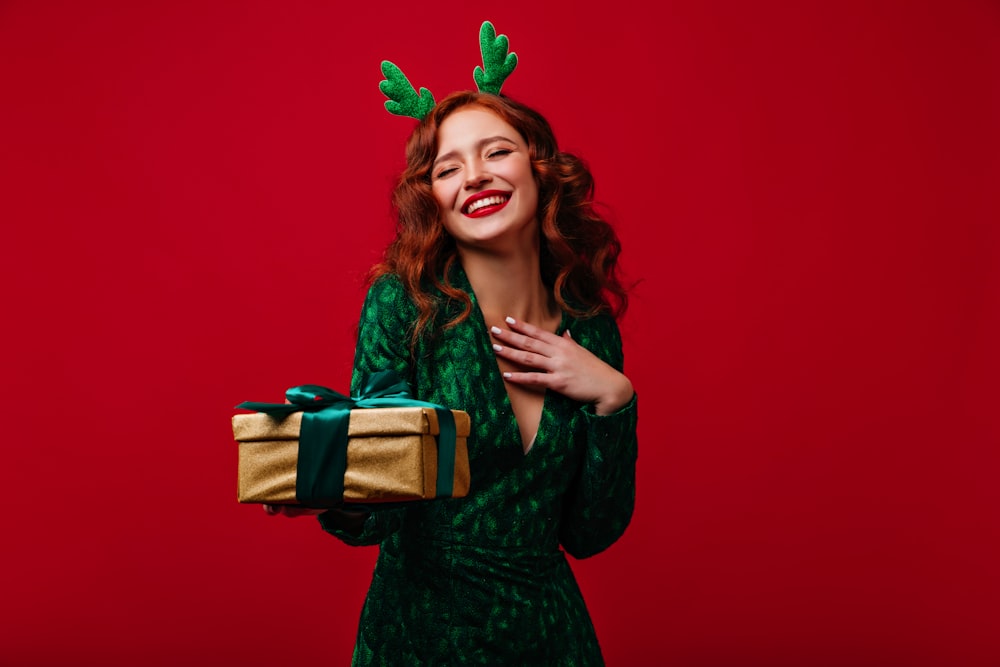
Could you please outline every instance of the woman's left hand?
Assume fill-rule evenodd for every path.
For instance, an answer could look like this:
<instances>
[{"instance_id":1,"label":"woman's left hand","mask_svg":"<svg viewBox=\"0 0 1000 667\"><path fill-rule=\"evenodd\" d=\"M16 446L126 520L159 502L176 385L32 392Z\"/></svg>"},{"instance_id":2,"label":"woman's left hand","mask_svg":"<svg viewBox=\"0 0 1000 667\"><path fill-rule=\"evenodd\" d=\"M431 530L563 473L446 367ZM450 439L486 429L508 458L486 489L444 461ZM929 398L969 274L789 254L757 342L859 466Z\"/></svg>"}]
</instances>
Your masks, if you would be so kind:
<instances>
[{"instance_id":1,"label":"woman's left hand","mask_svg":"<svg viewBox=\"0 0 1000 667\"><path fill-rule=\"evenodd\" d=\"M497 355L518 365L537 370L504 372L504 379L522 385L550 389L578 401L594 404L595 412L600 415L612 414L630 401L634 393L633 386L626 376L574 341L568 330L560 337L528 323L507 318L505 322L509 331L496 326L491 327L491 333L498 342L493 346Z\"/></svg>"}]
</instances>

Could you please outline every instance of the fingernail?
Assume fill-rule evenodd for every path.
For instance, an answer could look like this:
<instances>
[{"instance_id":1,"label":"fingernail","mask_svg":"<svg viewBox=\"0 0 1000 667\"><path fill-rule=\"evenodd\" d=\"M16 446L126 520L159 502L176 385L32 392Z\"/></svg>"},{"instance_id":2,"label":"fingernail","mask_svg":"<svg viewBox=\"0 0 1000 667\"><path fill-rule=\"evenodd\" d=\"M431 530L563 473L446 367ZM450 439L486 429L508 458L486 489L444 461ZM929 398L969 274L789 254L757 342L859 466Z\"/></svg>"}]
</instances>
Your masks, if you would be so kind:
<instances>
[{"instance_id":1,"label":"fingernail","mask_svg":"<svg viewBox=\"0 0 1000 667\"><path fill-rule=\"evenodd\" d=\"M503 375L504 378L509 378L512 376L510 372L504 372Z\"/></svg>"},{"instance_id":2,"label":"fingernail","mask_svg":"<svg viewBox=\"0 0 1000 667\"><path fill-rule=\"evenodd\" d=\"M493 346L492 346L495 351L500 351L503 349L502 346L501 346L497 344L493 344Z\"/></svg>"},{"instance_id":3,"label":"fingernail","mask_svg":"<svg viewBox=\"0 0 1000 667\"><path fill-rule=\"evenodd\" d=\"M509 324L514 324L517 322L511 317L509 316L505 318L505 321Z\"/></svg>"},{"instance_id":4,"label":"fingernail","mask_svg":"<svg viewBox=\"0 0 1000 667\"><path fill-rule=\"evenodd\" d=\"M492 334L498 335L502 333L502 330L498 327L494 326L490 329Z\"/></svg>"}]
</instances>

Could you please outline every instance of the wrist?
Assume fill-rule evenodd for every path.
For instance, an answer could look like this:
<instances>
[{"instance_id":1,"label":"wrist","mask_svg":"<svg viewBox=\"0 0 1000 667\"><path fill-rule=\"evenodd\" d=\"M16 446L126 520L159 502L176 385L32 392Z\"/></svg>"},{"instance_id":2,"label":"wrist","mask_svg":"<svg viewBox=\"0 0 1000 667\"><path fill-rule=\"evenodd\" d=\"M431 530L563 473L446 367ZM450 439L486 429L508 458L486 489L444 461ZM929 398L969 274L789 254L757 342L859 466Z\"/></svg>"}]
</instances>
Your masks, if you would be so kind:
<instances>
[{"instance_id":1,"label":"wrist","mask_svg":"<svg viewBox=\"0 0 1000 667\"><path fill-rule=\"evenodd\" d=\"M615 413L630 402L634 394L634 387L625 375L620 375L620 381L615 383L606 394L595 400L593 404L595 414L602 416L606 416Z\"/></svg>"}]
</instances>

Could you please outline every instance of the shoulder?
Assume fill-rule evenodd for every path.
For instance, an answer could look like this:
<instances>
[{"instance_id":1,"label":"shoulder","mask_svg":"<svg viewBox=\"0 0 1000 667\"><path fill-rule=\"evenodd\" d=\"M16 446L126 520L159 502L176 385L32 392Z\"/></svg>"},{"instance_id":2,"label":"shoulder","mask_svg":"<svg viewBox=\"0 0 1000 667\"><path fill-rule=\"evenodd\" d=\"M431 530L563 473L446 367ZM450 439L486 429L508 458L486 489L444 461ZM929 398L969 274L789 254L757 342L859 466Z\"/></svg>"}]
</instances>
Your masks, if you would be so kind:
<instances>
[{"instance_id":1,"label":"shoulder","mask_svg":"<svg viewBox=\"0 0 1000 667\"><path fill-rule=\"evenodd\" d=\"M413 296L399 275L392 273L387 273L376 278L369 287L367 299L382 302L404 302L415 303ZM445 281L443 276L439 276L438 280L444 282L468 294L471 290L463 272L453 272L449 274L449 280ZM447 301L448 297L435 284L421 282L420 293L433 300L442 301Z\"/></svg>"},{"instance_id":2,"label":"shoulder","mask_svg":"<svg viewBox=\"0 0 1000 667\"><path fill-rule=\"evenodd\" d=\"M381 305L398 308L415 307L413 301L400 277L395 274L385 274L375 279L369 287L365 301L365 308Z\"/></svg>"},{"instance_id":3,"label":"shoulder","mask_svg":"<svg viewBox=\"0 0 1000 667\"><path fill-rule=\"evenodd\" d=\"M384 274L375 279L369 287L367 294L367 299L379 301L400 299L406 296L406 291L402 281L398 275L394 274Z\"/></svg>"},{"instance_id":4,"label":"shoulder","mask_svg":"<svg viewBox=\"0 0 1000 667\"><path fill-rule=\"evenodd\" d=\"M617 322L611 314L602 313L592 317L572 320L568 326L571 335L576 342L607 362L619 368L622 364L622 347L620 331Z\"/></svg>"},{"instance_id":5,"label":"shoulder","mask_svg":"<svg viewBox=\"0 0 1000 667\"><path fill-rule=\"evenodd\" d=\"M362 309L362 320L378 320L383 322L405 320L413 320L417 311L416 306L408 294L400 278L394 274L386 274L375 279L368 289Z\"/></svg>"},{"instance_id":6,"label":"shoulder","mask_svg":"<svg viewBox=\"0 0 1000 667\"><path fill-rule=\"evenodd\" d=\"M603 340L611 338L616 339L620 338L618 325L614 317L607 313L600 313L591 317L573 319L568 325L572 335L579 342L581 336Z\"/></svg>"}]
</instances>

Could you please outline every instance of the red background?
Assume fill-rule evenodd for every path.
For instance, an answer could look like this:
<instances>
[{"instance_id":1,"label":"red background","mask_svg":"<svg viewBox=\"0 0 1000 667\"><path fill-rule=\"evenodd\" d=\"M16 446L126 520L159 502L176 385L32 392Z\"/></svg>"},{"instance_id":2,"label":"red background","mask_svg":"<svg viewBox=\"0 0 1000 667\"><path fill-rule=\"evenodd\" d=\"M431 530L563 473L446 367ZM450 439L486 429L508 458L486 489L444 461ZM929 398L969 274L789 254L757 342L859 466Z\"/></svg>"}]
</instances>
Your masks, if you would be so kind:
<instances>
[{"instance_id":1,"label":"red background","mask_svg":"<svg viewBox=\"0 0 1000 667\"><path fill-rule=\"evenodd\" d=\"M510 0L495 6L309 2L0 3L0 211L2 221L4 453L0 473L4 499L0 664L7 665L347 664L376 549L349 549L306 520L273 519L235 501L236 450L228 421L238 401L280 399L286 387L311 382L346 390L364 273L389 237L388 196L412 122L381 111L379 61L388 57L439 96L472 85L479 23L488 18L510 39L522 63L504 90L548 115L564 148L586 157L623 240L625 269L640 282L624 324L627 369L641 396L638 503L633 525L609 552L574 564L611 666L1000 665L1000 487L997 478L1000 260L1000 6L995 2L664 2L655 13L632 2L547 4Z\"/></svg>"}]
</instances>

